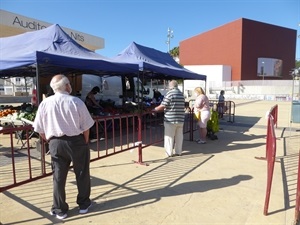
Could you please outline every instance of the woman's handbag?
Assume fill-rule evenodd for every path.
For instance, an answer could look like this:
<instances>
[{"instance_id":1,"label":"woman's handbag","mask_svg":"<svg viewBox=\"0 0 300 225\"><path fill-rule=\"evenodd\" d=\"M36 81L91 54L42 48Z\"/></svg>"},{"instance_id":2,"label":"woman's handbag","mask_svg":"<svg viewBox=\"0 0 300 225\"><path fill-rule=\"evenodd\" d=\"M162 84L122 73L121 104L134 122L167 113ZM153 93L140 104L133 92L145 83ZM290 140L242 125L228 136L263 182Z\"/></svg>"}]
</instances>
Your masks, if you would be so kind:
<instances>
[{"instance_id":1,"label":"woman's handbag","mask_svg":"<svg viewBox=\"0 0 300 225\"><path fill-rule=\"evenodd\" d=\"M195 113L194 111L194 119L198 121L199 121L201 116L201 112L200 111L196 111Z\"/></svg>"}]
</instances>

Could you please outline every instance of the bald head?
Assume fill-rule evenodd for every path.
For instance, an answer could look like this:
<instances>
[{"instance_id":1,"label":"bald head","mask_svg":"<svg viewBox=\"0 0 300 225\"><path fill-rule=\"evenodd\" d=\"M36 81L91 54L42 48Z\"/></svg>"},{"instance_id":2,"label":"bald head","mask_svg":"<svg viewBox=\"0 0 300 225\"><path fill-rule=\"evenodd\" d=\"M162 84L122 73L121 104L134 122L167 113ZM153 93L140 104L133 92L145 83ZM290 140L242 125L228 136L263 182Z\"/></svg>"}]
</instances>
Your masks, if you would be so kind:
<instances>
[{"instance_id":1,"label":"bald head","mask_svg":"<svg viewBox=\"0 0 300 225\"><path fill-rule=\"evenodd\" d=\"M50 87L53 89L54 93L59 92L64 92L66 91L70 93L71 91L72 90L68 90L68 86L71 86L67 84L70 84L69 80L66 76L62 74L57 74L59 75L56 75L52 78L50 83Z\"/></svg>"}]
</instances>

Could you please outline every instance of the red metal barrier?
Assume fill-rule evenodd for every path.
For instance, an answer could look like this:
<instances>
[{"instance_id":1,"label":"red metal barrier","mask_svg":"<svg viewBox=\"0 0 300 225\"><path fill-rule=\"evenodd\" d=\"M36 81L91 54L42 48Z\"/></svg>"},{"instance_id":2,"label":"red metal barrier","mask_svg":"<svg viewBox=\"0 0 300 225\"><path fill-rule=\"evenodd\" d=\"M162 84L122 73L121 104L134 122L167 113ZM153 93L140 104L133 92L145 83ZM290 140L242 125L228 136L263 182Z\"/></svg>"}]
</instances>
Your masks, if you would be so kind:
<instances>
[{"instance_id":1,"label":"red metal barrier","mask_svg":"<svg viewBox=\"0 0 300 225\"><path fill-rule=\"evenodd\" d=\"M226 122L232 122L232 124L235 120L235 103L232 101L226 101L224 102L224 106L223 108L225 109L223 113L224 115L228 117L228 121ZM214 111L217 111L218 113L218 100L209 100L209 102Z\"/></svg>"},{"instance_id":2,"label":"red metal barrier","mask_svg":"<svg viewBox=\"0 0 300 225\"><path fill-rule=\"evenodd\" d=\"M264 215L267 215L268 211L270 196L272 183L273 177L274 168L276 153L276 138L274 124L274 119L272 115L273 114L269 114L268 119L267 135L266 144L266 149L267 169L267 183L265 200L264 211Z\"/></svg>"},{"instance_id":3,"label":"red metal barrier","mask_svg":"<svg viewBox=\"0 0 300 225\"><path fill-rule=\"evenodd\" d=\"M299 152L298 165L298 169L297 184L296 197L295 214L295 224L298 224L300 219L300 150Z\"/></svg>"},{"instance_id":4,"label":"red metal barrier","mask_svg":"<svg viewBox=\"0 0 300 225\"><path fill-rule=\"evenodd\" d=\"M277 125L278 119L278 105L276 105L272 107L270 111L271 116L272 115L274 122L274 124L276 127L277 128L278 123Z\"/></svg>"},{"instance_id":5,"label":"red metal barrier","mask_svg":"<svg viewBox=\"0 0 300 225\"><path fill-rule=\"evenodd\" d=\"M225 109L223 113L228 119L227 123L228 122L232 122L232 124L235 120L235 103L232 101L225 101L224 104L224 109ZM209 100L210 106L214 111L218 111L218 100ZM192 106L195 100L190 100L189 103L189 105L192 109Z\"/></svg>"},{"instance_id":6,"label":"red metal barrier","mask_svg":"<svg viewBox=\"0 0 300 225\"><path fill-rule=\"evenodd\" d=\"M270 110L267 115L268 117L267 133L267 137L266 142L268 142L268 138L269 126L269 120L270 116L272 116L273 126L276 126L277 129L278 110L278 105L274 105L276 106L273 106ZM266 143L266 146L265 157L254 157L257 159L263 160L267 160L268 150L268 143ZM274 127L273 128L274 130Z\"/></svg>"},{"instance_id":7,"label":"red metal barrier","mask_svg":"<svg viewBox=\"0 0 300 225\"><path fill-rule=\"evenodd\" d=\"M267 183L265 199L264 212L263 210L264 215L268 215L268 209L270 197L272 183L273 177L274 167L276 155L276 143L275 126L275 124L277 128L278 110L278 105L276 105L272 107L268 113L267 124L267 129L266 146L265 157L254 157L257 159L267 160Z\"/></svg>"},{"instance_id":8,"label":"red metal barrier","mask_svg":"<svg viewBox=\"0 0 300 225\"><path fill-rule=\"evenodd\" d=\"M190 132L190 141L193 141L194 139L194 131L195 131L197 127L197 123L195 119L194 118L194 108L187 107L189 108L187 108L189 115L190 115L188 119L190 128L189 130Z\"/></svg>"},{"instance_id":9,"label":"red metal barrier","mask_svg":"<svg viewBox=\"0 0 300 225\"><path fill-rule=\"evenodd\" d=\"M90 141L91 157L91 162L120 153L125 151L137 149L138 158L135 162L142 165L146 165L143 161L142 153L143 149L152 145L163 141L164 137L163 112L154 114L150 111L142 114L127 114L100 116L94 117L95 125L93 128L95 132L95 137ZM10 152L9 156L12 160L1 160L2 164L0 174L1 181L5 180L5 182L1 182L0 193L11 188L52 174L51 163L51 159L50 155L46 153L45 143L38 138L34 139L29 135L33 130L32 125L9 128L0 131L0 135L4 134L9 136L10 146L5 146ZM186 117L186 121L184 125L184 133L193 133L193 113L187 109ZM24 143L16 143L18 140L13 137L17 131L26 131ZM26 164L26 170L28 170L28 175L24 175L24 164ZM34 141L38 142L36 148L31 147ZM22 151L15 151L16 148L20 149L23 145ZM22 171L18 168L22 166ZM34 175L31 171L35 171ZM18 175L22 173L22 177Z\"/></svg>"},{"instance_id":10,"label":"red metal barrier","mask_svg":"<svg viewBox=\"0 0 300 225\"><path fill-rule=\"evenodd\" d=\"M3 150L1 156L1 169L0 174L1 182L0 193L6 190L41 178L51 174L53 172L46 172L46 168L45 163L40 163L44 158L45 153L37 154L37 152L33 152L31 145L33 144L29 137L32 137L31 132L33 132L31 125L25 125L27 126L22 126L7 128L0 130L0 134L3 135L1 139L3 140L1 144ZM9 139L9 145L4 147L4 141L5 138ZM24 132L25 135L21 137L18 132Z\"/></svg>"}]
</instances>

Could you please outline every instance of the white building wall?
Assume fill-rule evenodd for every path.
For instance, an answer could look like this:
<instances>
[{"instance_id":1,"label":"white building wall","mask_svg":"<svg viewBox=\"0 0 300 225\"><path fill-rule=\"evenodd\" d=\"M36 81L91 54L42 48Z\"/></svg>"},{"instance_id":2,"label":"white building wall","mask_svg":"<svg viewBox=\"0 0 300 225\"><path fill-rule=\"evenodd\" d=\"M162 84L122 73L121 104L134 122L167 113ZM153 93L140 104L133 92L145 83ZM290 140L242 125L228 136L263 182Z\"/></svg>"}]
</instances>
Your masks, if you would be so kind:
<instances>
[{"instance_id":1,"label":"white building wall","mask_svg":"<svg viewBox=\"0 0 300 225\"><path fill-rule=\"evenodd\" d=\"M211 93L211 89L215 89L219 92L222 88L223 82L230 81L231 81L231 66L225 65L186 65L185 68L190 70L196 73L205 75L207 76L206 89L205 87L205 83L200 81L190 80L184 81L184 89L188 92L190 93L194 88L199 86L203 88L205 88L205 90L208 95L213 94L214 96L211 97L215 97L215 94L216 93Z\"/></svg>"}]
</instances>

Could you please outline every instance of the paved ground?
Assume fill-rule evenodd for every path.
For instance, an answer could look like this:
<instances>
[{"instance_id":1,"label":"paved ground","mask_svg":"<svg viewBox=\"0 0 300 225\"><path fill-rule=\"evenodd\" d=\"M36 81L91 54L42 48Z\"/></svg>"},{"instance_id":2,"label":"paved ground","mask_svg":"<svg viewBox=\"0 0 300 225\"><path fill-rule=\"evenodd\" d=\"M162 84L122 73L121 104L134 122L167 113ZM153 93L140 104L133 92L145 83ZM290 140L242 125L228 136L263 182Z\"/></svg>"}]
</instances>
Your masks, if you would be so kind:
<instances>
[{"instance_id":1,"label":"paved ground","mask_svg":"<svg viewBox=\"0 0 300 225\"><path fill-rule=\"evenodd\" d=\"M143 150L143 159L148 166L133 163L137 158L137 151L126 152L91 163L92 194L93 206L88 214L78 216L78 208L75 201L77 193L74 174L70 171L67 184L67 197L70 208L67 218L62 222L56 219L48 214L52 201L52 177L48 177L1 193L0 216L2 224L56 224L63 223L67 224L140 225L256 225L290 225L294 223L295 207L295 192L297 181L298 154L300 147L300 124L290 123L290 102L242 101L236 101L235 123L229 123L225 120L220 122L221 129L217 134L218 140L209 140L207 144L202 145L189 141L185 136L183 156L164 160L164 151L162 145L152 146ZM267 121L265 117L267 111L277 104L279 108L278 126L276 130L277 142L277 161L275 165L268 215L263 215L266 189L266 177L267 165L265 160L259 160L254 157L265 157L266 129Z\"/></svg>"}]
</instances>

